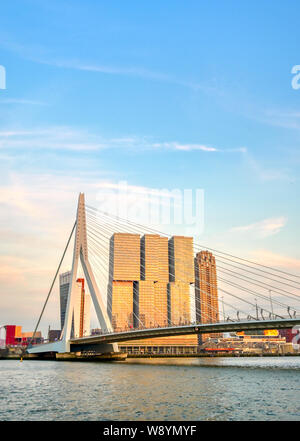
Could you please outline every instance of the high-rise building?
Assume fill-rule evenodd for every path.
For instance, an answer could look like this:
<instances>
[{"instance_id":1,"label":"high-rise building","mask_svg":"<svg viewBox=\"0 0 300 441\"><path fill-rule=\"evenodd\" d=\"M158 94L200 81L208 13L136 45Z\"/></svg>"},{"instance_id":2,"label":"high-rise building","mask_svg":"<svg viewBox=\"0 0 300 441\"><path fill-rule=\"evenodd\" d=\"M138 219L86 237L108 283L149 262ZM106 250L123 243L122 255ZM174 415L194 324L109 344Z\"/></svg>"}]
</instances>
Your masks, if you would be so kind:
<instances>
[{"instance_id":1,"label":"high-rise building","mask_svg":"<svg viewBox=\"0 0 300 441\"><path fill-rule=\"evenodd\" d=\"M67 303L69 287L71 279L71 271L69 271L64 273L60 274L59 278L60 294L60 315L61 329L63 329L65 320L65 318Z\"/></svg>"},{"instance_id":2,"label":"high-rise building","mask_svg":"<svg viewBox=\"0 0 300 441\"><path fill-rule=\"evenodd\" d=\"M195 289L196 311L196 317L197 323L214 323L219 321L219 315L218 294L216 265L215 258L211 252L207 251L201 251L196 254L195 263ZM220 334L202 334L201 341L218 336Z\"/></svg>"},{"instance_id":3,"label":"high-rise building","mask_svg":"<svg viewBox=\"0 0 300 441\"><path fill-rule=\"evenodd\" d=\"M154 234L146 234L140 239L138 234L115 233L111 239L110 246L110 281L108 287L108 311L111 312L112 324L115 331L127 329L132 327L136 328L165 327L169 324L180 325L191 323L191 303L190 288L194 281L193 239L189 237L175 236L170 241L165 237ZM148 339L122 342L122 346L125 350L136 347L143 348L151 348L155 351L161 348L167 353L187 348L191 351L195 351L197 346L197 335L192 335Z\"/></svg>"},{"instance_id":4,"label":"high-rise building","mask_svg":"<svg viewBox=\"0 0 300 441\"><path fill-rule=\"evenodd\" d=\"M154 320L155 324L161 327L166 327L168 324L168 303L167 299L168 293L168 284L164 282L155 282L154 285Z\"/></svg>"},{"instance_id":5,"label":"high-rise building","mask_svg":"<svg viewBox=\"0 0 300 441\"><path fill-rule=\"evenodd\" d=\"M185 325L190 323L191 319L190 291L190 286L188 283L180 282L171 282L168 286L168 319L170 325Z\"/></svg>"},{"instance_id":6,"label":"high-rise building","mask_svg":"<svg viewBox=\"0 0 300 441\"><path fill-rule=\"evenodd\" d=\"M151 328L157 325L156 321L155 312L155 292L154 288L155 284L151 281L142 281L134 283L134 323L135 327L140 328Z\"/></svg>"},{"instance_id":7,"label":"high-rise building","mask_svg":"<svg viewBox=\"0 0 300 441\"><path fill-rule=\"evenodd\" d=\"M111 237L110 248L110 276L112 280L119 281L136 281L140 280L140 237L138 234L116 233Z\"/></svg>"},{"instance_id":8,"label":"high-rise building","mask_svg":"<svg viewBox=\"0 0 300 441\"><path fill-rule=\"evenodd\" d=\"M194 283L194 265L193 242L193 237L177 236L173 236L169 241L169 264L170 282L177 282Z\"/></svg>"},{"instance_id":9,"label":"high-rise building","mask_svg":"<svg viewBox=\"0 0 300 441\"><path fill-rule=\"evenodd\" d=\"M110 266L107 299L108 314L111 317L112 325L115 331L120 330L125 330L133 327L134 317L137 314L134 314L134 291L136 291L135 282L140 281L140 235L136 234L122 233L115 233L110 240L110 245L109 268Z\"/></svg>"},{"instance_id":10,"label":"high-rise building","mask_svg":"<svg viewBox=\"0 0 300 441\"><path fill-rule=\"evenodd\" d=\"M133 281L112 281L112 309L111 313L113 330L120 331L127 330L133 327Z\"/></svg>"},{"instance_id":11,"label":"high-rise building","mask_svg":"<svg viewBox=\"0 0 300 441\"><path fill-rule=\"evenodd\" d=\"M168 249L168 238L154 234L145 234L141 239L141 280L151 281L156 282L169 282L169 272Z\"/></svg>"}]
</instances>

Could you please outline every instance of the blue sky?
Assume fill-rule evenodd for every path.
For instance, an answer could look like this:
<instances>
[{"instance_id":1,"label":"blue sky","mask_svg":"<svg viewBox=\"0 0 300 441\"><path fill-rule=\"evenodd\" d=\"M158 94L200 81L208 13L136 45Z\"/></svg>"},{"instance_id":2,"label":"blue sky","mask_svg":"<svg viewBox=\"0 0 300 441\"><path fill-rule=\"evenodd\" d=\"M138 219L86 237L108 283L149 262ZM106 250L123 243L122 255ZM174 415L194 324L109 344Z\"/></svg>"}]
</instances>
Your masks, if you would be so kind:
<instances>
[{"instance_id":1,"label":"blue sky","mask_svg":"<svg viewBox=\"0 0 300 441\"><path fill-rule=\"evenodd\" d=\"M205 193L205 226L200 236L202 243L295 272L300 269L300 256L298 239L299 193L300 90L292 89L292 67L299 64L299 26L300 6L298 1L183 1L174 0L143 2L130 0L109 2L86 0L16 0L1 5L0 24L0 64L6 68L6 90L0 90L0 167L2 266L2 285L11 293L23 289L35 298L37 292L44 292L49 281L44 277L56 264L57 254L72 222L78 191L85 191L87 200L95 201L102 182L114 184L121 181L143 189L203 189ZM31 279L30 292L24 287Z\"/></svg>"}]
</instances>

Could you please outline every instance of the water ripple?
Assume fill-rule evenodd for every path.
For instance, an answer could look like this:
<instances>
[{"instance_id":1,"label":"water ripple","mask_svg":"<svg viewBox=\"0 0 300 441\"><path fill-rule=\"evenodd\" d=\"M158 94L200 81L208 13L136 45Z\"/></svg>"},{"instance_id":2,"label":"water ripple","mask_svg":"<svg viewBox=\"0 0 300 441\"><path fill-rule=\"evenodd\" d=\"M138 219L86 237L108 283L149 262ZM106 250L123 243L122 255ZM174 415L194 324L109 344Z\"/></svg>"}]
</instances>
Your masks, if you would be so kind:
<instances>
[{"instance_id":1,"label":"water ripple","mask_svg":"<svg viewBox=\"0 0 300 441\"><path fill-rule=\"evenodd\" d=\"M299 388L300 357L227 358L129 360L123 363L97 363L33 361L0 360L0 398L1 402L0 420L103 420L107 421L120 420L300 420Z\"/></svg>"}]
</instances>

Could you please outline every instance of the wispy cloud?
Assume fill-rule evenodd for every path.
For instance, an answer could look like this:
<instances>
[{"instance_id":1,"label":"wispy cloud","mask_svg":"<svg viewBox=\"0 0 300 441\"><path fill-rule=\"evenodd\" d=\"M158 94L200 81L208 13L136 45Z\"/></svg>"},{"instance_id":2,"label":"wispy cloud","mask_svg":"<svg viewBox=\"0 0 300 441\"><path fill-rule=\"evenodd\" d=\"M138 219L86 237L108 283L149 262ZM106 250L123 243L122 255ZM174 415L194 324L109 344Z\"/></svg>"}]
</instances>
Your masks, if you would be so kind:
<instances>
[{"instance_id":1,"label":"wispy cloud","mask_svg":"<svg viewBox=\"0 0 300 441\"><path fill-rule=\"evenodd\" d=\"M107 144L99 136L93 135L83 130L79 130L68 127L59 126L61 127L54 126L49 128L43 128L32 130L4 130L0 131L0 149L35 149L84 151L93 151L108 147Z\"/></svg>"},{"instance_id":2,"label":"wispy cloud","mask_svg":"<svg viewBox=\"0 0 300 441\"><path fill-rule=\"evenodd\" d=\"M293 182L295 178L292 175L289 169L285 168L271 168L265 166L251 155L246 149L245 149L243 157L246 165L257 177L261 181L266 181L264 182L280 180L281 181L286 181Z\"/></svg>"},{"instance_id":3,"label":"wispy cloud","mask_svg":"<svg viewBox=\"0 0 300 441\"><path fill-rule=\"evenodd\" d=\"M215 85L206 84L182 79L168 73L164 73L140 66L118 66L108 65L93 61L92 62L76 59L56 58L52 56L46 48L39 45L31 46L18 44L8 39L3 38L0 45L7 50L17 53L21 57L36 63L43 64L60 68L111 75L131 76L151 80L166 82L196 90L200 90L204 92L212 92L222 94L216 87Z\"/></svg>"},{"instance_id":4,"label":"wispy cloud","mask_svg":"<svg viewBox=\"0 0 300 441\"><path fill-rule=\"evenodd\" d=\"M91 133L85 130L75 129L71 127L55 127L43 128L33 130L9 129L0 131L0 149L25 149L38 149L59 150L82 151L96 151L106 149L128 149L141 151L142 150L170 150L186 152L196 151L209 153L216 152L229 152L246 153L246 148L242 147L227 149L206 145L199 143L183 143L175 141L165 141L159 142L149 137L143 136L130 136L124 135L123 137L113 138L104 137L98 134Z\"/></svg>"},{"instance_id":5,"label":"wispy cloud","mask_svg":"<svg viewBox=\"0 0 300 441\"><path fill-rule=\"evenodd\" d=\"M158 148L164 148L168 149L185 151L190 152L188 151L193 151L216 152L240 152L244 153L248 150L244 147L235 148L231 149L226 149L218 148L211 146L200 144L192 144L194 143L187 144L175 142L165 142L161 143L153 143L153 147Z\"/></svg>"},{"instance_id":6,"label":"wispy cloud","mask_svg":"<svg viewBox=\"0 0 300 441\"><path fill-rule=\"evenodd\" d=\"M277 218L270 218L254 223L242 226L235 227L229 230L233 232L246 233L250 233L259 238L262 238L277 234L281 231L282 228L286 225L287 221L287 217L282 216Z\"/></svg>"},{"instance_id":7,"label":"wispy cloud","mask_svg":"<svg viewBox=\"0 0 300 441\"><path fill-rule=\"evenodd\" d=\"M287 269L296 271L300 271L300 259L293 258L279 254L263 249L252 251L249 255L250 258L258 263L259 263L273 267L279 267Z\"/></svg>"},{"instance_id":8,"label":"wispy cloud","mask_svg":"<svg viewBox=\"0 0 300 441\"><path fill-rule=\"evenodd\" d=\"M299 130L300 128L300 112L297 110L266 110L262 117L262 121L274 126L283 128Z\"/></svg>"},{"instance_id":9,"label":"wispy cloud","mask_svg":"<svg viewBox=\"0 0 300 441\"><path fill-rule=\"evenodd\" d=\"M163 142L161 143L153 143L153 147L156 148L170 149L174 150L189 151L198 150L208 152L215 152L220 151L220 150L214 147L212 147L200 144L182 144L175 142Z\"/></svg>"}]
</instances>

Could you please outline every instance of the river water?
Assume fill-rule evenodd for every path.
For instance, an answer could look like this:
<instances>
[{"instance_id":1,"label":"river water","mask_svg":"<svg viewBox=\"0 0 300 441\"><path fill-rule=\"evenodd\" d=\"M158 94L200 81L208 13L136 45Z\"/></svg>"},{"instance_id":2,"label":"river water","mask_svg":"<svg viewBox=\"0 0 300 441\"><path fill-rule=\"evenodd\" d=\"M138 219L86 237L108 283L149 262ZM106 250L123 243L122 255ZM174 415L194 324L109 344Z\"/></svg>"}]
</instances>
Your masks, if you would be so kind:
<instances>
[{"instance_id":1,"label":"river water","mask_svg":"<svg viewBox=\"0 0 300 441\"><path fill-rule=\"evenodd\" d=\"M300 420L300 357L271 357L269 358L213 358L129 360L115 363L35 361L0 360L0 420L148 420Z\"/></svg>"}]
</instances>

